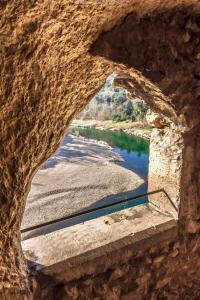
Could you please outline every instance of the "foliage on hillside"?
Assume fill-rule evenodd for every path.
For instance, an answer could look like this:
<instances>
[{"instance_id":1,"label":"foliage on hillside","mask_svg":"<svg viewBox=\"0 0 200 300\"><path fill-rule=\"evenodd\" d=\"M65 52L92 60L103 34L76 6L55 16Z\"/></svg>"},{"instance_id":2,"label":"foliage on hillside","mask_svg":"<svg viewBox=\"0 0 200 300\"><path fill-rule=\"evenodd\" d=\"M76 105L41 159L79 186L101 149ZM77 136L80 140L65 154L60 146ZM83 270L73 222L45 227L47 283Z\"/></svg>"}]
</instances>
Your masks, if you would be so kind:
<instances>
[{"instance_id":1,"label":"foliage on hillside","mask_svg":"<svg viewBox=\"0 0 200 300\"><path fill-rule=\"evenodd\" d=\"M112 86L112 82L115 76L111 75L107 80L104 86L99 92L91 101L80 115L79 118L83 120L111 120L119 122L128 120L131 121L140 121L144 120L148 109L145 103L141 100L137 98L130 101L127 91L121 88L115 87Z\"/></svg>"}]
</instances>

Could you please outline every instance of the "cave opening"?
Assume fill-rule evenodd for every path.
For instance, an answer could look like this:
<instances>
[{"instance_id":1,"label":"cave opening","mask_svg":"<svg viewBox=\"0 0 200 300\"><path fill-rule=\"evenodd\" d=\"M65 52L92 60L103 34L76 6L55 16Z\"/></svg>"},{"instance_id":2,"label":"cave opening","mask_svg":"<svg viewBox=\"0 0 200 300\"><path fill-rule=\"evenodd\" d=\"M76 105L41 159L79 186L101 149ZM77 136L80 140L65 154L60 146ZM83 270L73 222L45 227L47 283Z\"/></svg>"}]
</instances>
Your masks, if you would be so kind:
<instances>
[{"instance_id":1,"label":"cave opening","mask_svg":"<svg viewBox=\"0 0 200 300\"><path fill-rule=\"evenodd\" d=\"M179 190L182 160L182 143L180 131L176 130L173 122L161 114L153 112L148 104L137 94L133 96L121 83L121 78L114 74L108 77L105 84L97 94L72 122L63 140L55 154L42 164L33 179L23 219L21 231L23 241L48 234L69 227L139 205L147 203L152 205L155 209L169 216L177 218L179 205Z\"/></svg>"},{"instance_id":2,"label":"cave opening","mask_svg":"<svg viewBox=\"0 0 200 300\"><path fill-rule=\"evenodd\" d=\"M27 247L27 252L33 253L34 261L50 267L45 270L48 283L44 280L42 295L37 298L49 299L54 298L125 298L148 298L199 298L199 235L200 229L199 182L200 146L199 107L199 18L200 7L198 1L178 1L124 1L112 1L106 4L98 1L86 6L84 1L70 2L64 5L48 1L24 5L23 1L12 2L1 5L1 38L2 46L1 89L1 165L0 198L1 202L0 297L4 299L27 299L31 298L25 265L20 245L20 227L30 181L35 170L57 149L67 127L77 112L81 110L109 74L114 71L128 74L129 78L126 82L120 78L130 91L140 90L145 100L167 116L165 124L159 125L157 137L164 150L154 148L157 160L152 161L152 186L159 186L166 179L171 187L167 193L179 211L179 218L177 224L162 215L168 225L164 226L160 223L148 223L156 217L153 210L147 212L147 206L142 205L135 208L135 219L131 224L131 215L123 222L119 216L104 220L111 227L106 240L110 247L104 248L105 231L98 232L100 228L106 226L103 221L98 223L99 227L93 235L89 226L85 249L88 258L67 263L65 251L71 241L64 232L39 238L36 249ZM139 237L134 229L139 227L137 220L141 220L143 233L151 224L152 230L148 232L137 248ZM95 264L96 253L92 252L88 244L101 248L104 257ZM170 154L170 149L177 153L176 144L182 144L183 137L183 145L178 157ZM70 256L76 256L80 244L76 243ZM78 239L77 227L72 230L73 241ZM176 180L174 174L181 174L180 187ZM177 169L174 164L177 157L180 163L182 154L183 158ZM156 225L160 231L152 238ZM173 127L167 118L176 119ZM158 169L157 162L160 157L162 168ZM183 122L185 127L182 131L179 125ZM179 186L177 195L174 186ZM167 159L161 159L164 152ZM49 282L56 277L53 285ZM80 233L79 241L84 238ZM50 248L54 249L54 253L50 253ZM117 239L124 242L115 243ZM147 214L143 215L145 209Z\"/></svg>"}]
</instances>

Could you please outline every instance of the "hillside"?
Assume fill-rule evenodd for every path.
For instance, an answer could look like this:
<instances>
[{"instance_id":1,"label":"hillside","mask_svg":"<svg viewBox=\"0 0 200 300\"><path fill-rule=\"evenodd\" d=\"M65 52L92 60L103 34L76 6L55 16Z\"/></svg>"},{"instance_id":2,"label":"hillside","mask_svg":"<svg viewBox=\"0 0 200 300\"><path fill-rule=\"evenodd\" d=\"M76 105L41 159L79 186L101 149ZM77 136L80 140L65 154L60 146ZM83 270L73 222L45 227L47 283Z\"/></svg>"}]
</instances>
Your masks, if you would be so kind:
<instances>
[{"instance_id":1,"label":"hillside","mask_svg":"<svg viewBox=\"0 0 200 300\"><path fill-rule=\"evenodd\" d=\"M129 121L145 121L145 119L148 108L143 100L136 98L130 100L129 95L127 91L121 88L111 86L114 78L114 74L108 77L108 78L105 84L99 92L86 107L83 112L79 115L78 119L87 120L102 120L100 121L110 120L119 122L128 120Z\"/></svg>"}]
</instances>

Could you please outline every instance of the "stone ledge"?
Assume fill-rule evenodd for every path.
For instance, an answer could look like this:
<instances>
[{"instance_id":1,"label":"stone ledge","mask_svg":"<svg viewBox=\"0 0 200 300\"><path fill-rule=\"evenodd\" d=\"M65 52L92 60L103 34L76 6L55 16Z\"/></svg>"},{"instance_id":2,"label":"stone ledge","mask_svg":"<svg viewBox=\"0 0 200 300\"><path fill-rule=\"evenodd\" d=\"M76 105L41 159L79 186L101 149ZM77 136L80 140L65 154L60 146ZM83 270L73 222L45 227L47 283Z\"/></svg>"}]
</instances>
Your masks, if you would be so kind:
<instances>
[{"instance_id":1,"label":"stone ledge","mask_svg":"<svg viewBox=\"0 0 200 300\"><path fill-rule=\"evenodd\" d=\"M104 271L114 264L124 262L130 259L131 256L141 250L144 251L154 245L159 245L164 241L175 241L177 234L177 223L172 218L152 209L148 204L131 208L126 210L93 220L48 234L27 240L22 242L22 246L27 259L32 261L36 264L40 275L47 277L50 281L63 282L75 280L84 276Z\"/></svg>"}]
</instances>

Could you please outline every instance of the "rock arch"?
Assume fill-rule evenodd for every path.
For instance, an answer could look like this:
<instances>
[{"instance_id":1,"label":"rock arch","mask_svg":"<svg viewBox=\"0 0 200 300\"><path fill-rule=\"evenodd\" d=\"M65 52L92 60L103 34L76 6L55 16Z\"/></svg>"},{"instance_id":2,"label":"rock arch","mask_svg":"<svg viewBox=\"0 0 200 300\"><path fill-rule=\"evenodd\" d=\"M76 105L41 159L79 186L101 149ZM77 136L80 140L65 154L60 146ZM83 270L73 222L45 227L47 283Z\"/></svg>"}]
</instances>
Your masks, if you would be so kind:
<instances>
[{"instance_id":1,"label":"rock arch","mask_svg":"<svg viewBox=\"0 0 200 300\"><path fill-rule=\"evenodd\" d=\"M65 0L51 1L3 1L0 5L1 25L0 29L1 51L0 85L1 89L0 134L1 139L0 164L0 201L1 205L0 216L0 292L5 299L29 298L26 270L20 245L20 224L31 179L38 166L56 150L70 121L87 103L102 85L109 74L114 72L130 78L125 82L130 86L130 79L141 93L146 96L156 110L164 110L168 116L186 124L187 129L184 138L185 145L181 195L180 228L186 228L190 234L194 234L200 230L199 219L199 172L197 166L200 159L198 149L200 144L199 127L199 80L200 76L199 51L199 18L200 6L198 1L159 1L147 1L127 0L122 3L116 0L103 2L95 1L70 1L66 4ZM184 237L188 236L184 230Z\"/></svg>"}]
</instances>

